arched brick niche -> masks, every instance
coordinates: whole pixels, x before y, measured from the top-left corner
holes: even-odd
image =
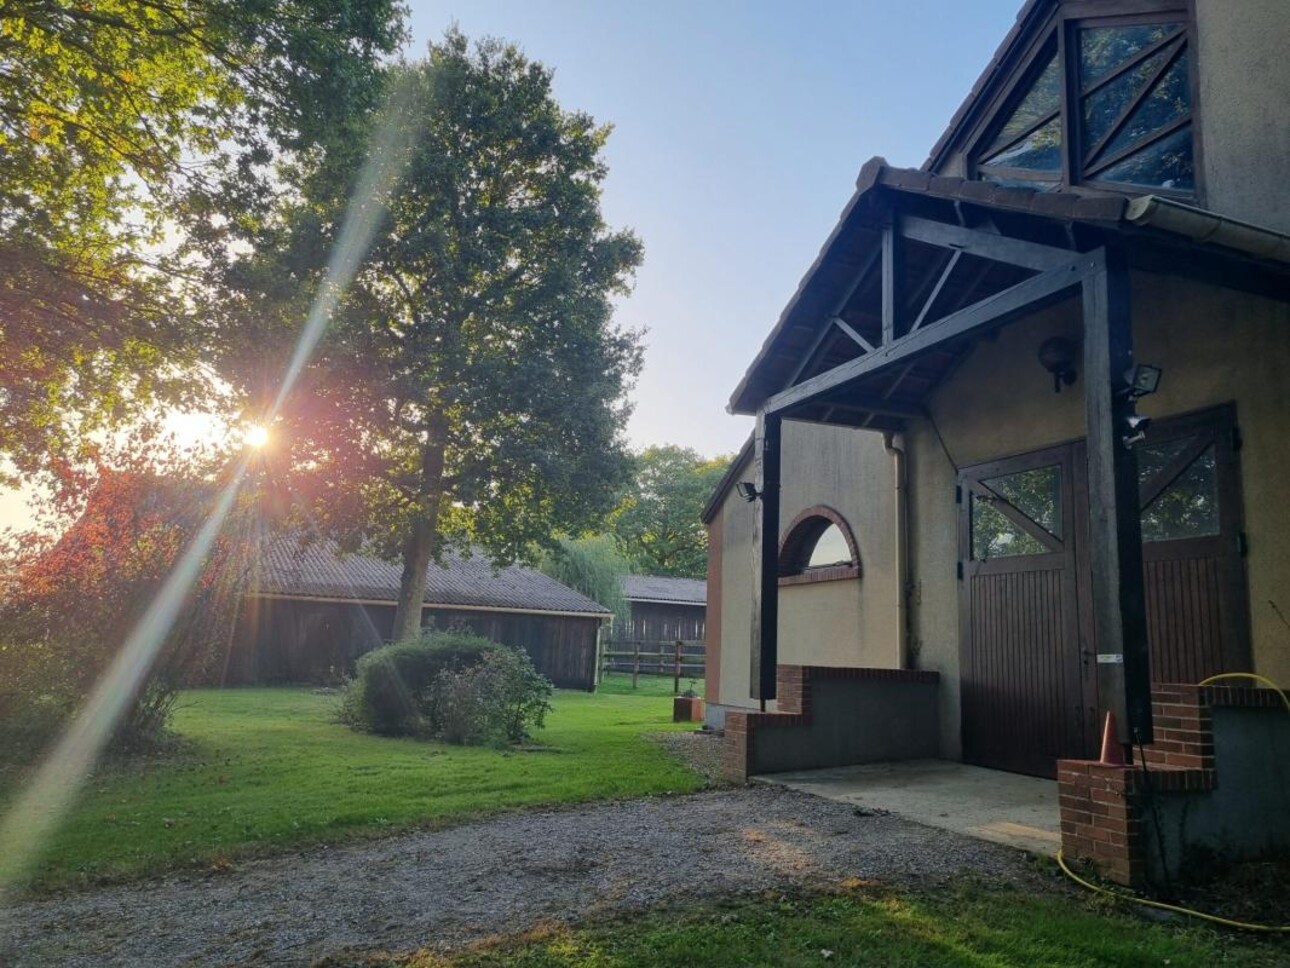
[[[779,549],[779,582],[780,586],[860,578],[862,573],[858,547],[852,529],[844,517],[834,509],[825,505],[817,505],[805,509],[796,516],[786,530]],[[821,540],[835,528],[844,540],[849,557],[848,561],[812,565],[811,561]]]

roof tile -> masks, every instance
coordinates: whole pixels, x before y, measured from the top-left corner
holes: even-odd
[[[279,537],[267,546],[251,585],[252,592],[303,598],[333,598],[397,602],[402,566],[364,554],[341,554],[331,540],[306,541],[291,535]],[[443,565],[431,564],[426,581],[426,605],[488,607],[540,612],[574,612],[605,615],[609,611],[598,603],[536,570],[516,565],[495,569],[484,557],[469,557],[447,554]]]

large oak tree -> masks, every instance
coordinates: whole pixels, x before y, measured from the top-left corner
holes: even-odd
[[[625,394],[640,364],[638,337],[614,325],[612,297],[625,291],[642,250],[632,233],[608,229],[599,210],[607,128],[556,103],[549,70],[499,41],[471,44],[452,31],[420,62],[389,69],[394,108],[365,116],[363,144],[403,152],[403,177],[386,199],[349,198],[369,153],[340,142],[301,186],[300,195],[246,240],[253,251],[230,261],[210,309],[223,373],[250,399],[266,409],[279,392],[279,376],[321,281],[348,206],[382,204],[383,219],[352,283],[337,305],[328,332],[277,416],[272,457],[322,529],[402,561],[403,575],[394,632],[401,639],[418,629],[428,566],[447,546],[479,547],[496,562],[522,558],[556,531],[578,532],[608,511],[631,466],[621,437],[628,412]]]

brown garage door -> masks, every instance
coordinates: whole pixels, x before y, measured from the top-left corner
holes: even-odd
[[[1057,757],[1084,754],[1087,744],[1086,689],[1078,639],[1079,625],[1075,501],[1076,471],[1072,446],[1063,446],[967,469],[960,477],[961,539],[964,551],[961,692],[964,759],[971,763],[1024,773],[1052,774]]]
[[[961,686],[964,759],[983,766],[1052,776],[1057,758],[1093,755],[1097,738],[1095,681],[1089,659],[1096,653],[1089,595],[1084,444],[1078,442],[963,470],[960,475],[960,539],[963,564]],[[1248,669],[1248,613],[1242,551],[1239,467],[1233,409],[1224,407],[1156,424],[1138,451],[1148,619],[1153,682],[1195,682],[1214,673]]]

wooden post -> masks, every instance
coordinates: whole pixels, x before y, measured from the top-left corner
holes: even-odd
[[[1153,740],[1145,591],[1138,495],[1138,464],[1135,451],[1124,442],[1134,407],[1127,376],[1134,363],[1129,275],[1125,255],[1118,249],[1106,249],[1104,266],[1083,281],[1084,353],[1092,586],[1096,649],[1099,729],[1108,711],[1116,713],[1120,743],[1150,744]]]
[[[640,641],[636,640],[633,644],[633,661],[632,684],[633,690],[637,689],[640,670]]]
[[[678,639],[675,643],[674,687],[674,695],[680,693],[679,686],[682,670],[682,642]]]
[[[778,598],[781,437],[782,418],[779,413],[763,413],[758,414],[755,441],[759,499],[754,517],[753,544],[753,601],[750,681],[752,698],[764,702],[776,697]]]

